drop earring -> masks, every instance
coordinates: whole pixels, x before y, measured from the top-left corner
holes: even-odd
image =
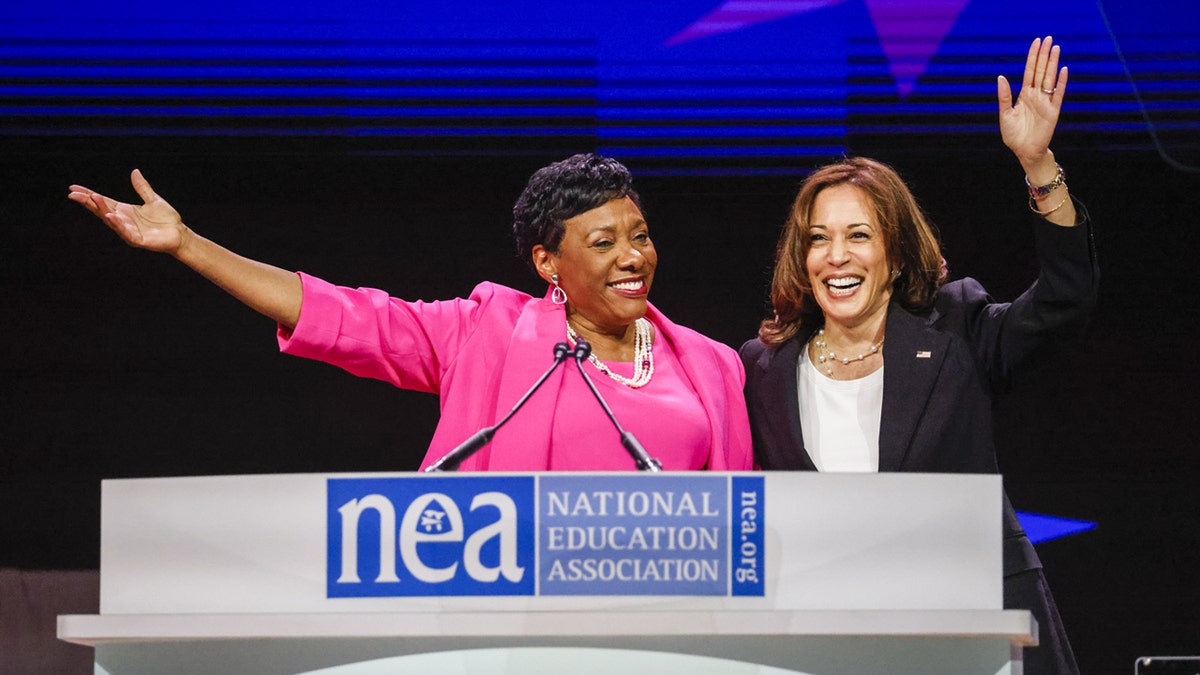
[[[566,292],[559,286],[558,274],[551,274],[550,281],[554,288],[553,289],[551,295],[552,302],[557,305],[564,305],[567,303],[568,299]]]

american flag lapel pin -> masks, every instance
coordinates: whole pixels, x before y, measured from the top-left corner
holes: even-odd
[[[916,352],[916,358],[921,359],[928,359],[932,357],[931,351],[921,350]]]

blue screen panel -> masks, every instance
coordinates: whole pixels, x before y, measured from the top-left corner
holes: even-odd
[[[321,139],[346,152],[513,154],[597,149],[634,162],[644,172],[795,170],[864,142],[915,143],[928,135],[975,134],[995,144],[995,76],[1019,83],[1025,50],[1033,37],[1051,33],[1064,48],[1071,75],[1067,107],[1056,144],[1104,144],[1116,149],[1153,147],[1191,163],[1200,151],[1200,8],[1193,3],[1000,0],[720,0],[655,3],[614,0],[601,6],[532,0],[502,3],[349,2],[302,6],[270,0],[258,3],[219,2],[190,7],[121,2],[97,12],[91,2],[4,8],[0,17],[0,138],[132,137]]]

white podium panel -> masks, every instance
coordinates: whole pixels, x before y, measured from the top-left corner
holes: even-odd
[[[300,673],[333,669],[344,674],[411,673],[608,673],[625,671],[636,673],[807,673],[813,675],[916,675],[1019,674],[1019,647],[1033,644],[1034,627],[1028,611],[1007,611],[647,612],[479,612],[354,614],[61,616],[59,636],[96,646],[97,673],[247,674]],[[480,650],[488,650],[497,660],[484,660]],[[641,660],[658,666],[631,666]],[[589,650],[588,661],[576,649]]]
[[[301,673],[329,669],[330,675],[384,672],[631,672],[956,673],[1019,673],[1021,647],[1036,644],[1036,629],[1027,611],[1002,611],[1001,482],[996,475],[786,473],[558,474],[361,474],[232,476],[105,481],[103,486],[100,615],[60,617],[59,638],[96,647],[97,673]]]

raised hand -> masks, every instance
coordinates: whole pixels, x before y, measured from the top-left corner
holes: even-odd
[[[68,198],[82,205],[102,220],[126,242],[135,247],[174,254],[180,249],[189,232],[178,212],[167,202],[155,193],[140,171],[135,169],[131,175],[132,185],[144,203],[139,206],[117,201],[80,185],[71,185]]]
[[[998,76],[999,123],[1003,141],[1027,168],[1036,164],[1045,157],[1058,120],[1068,81],[1068,69],[1064,66],[1059,70],[1060,47],[1053,45],[1053,38],[1048,36],[1044,39],[1035,39],[1029,49],[1020,92],[1014,106],[1011,88],[1005,76]]]

